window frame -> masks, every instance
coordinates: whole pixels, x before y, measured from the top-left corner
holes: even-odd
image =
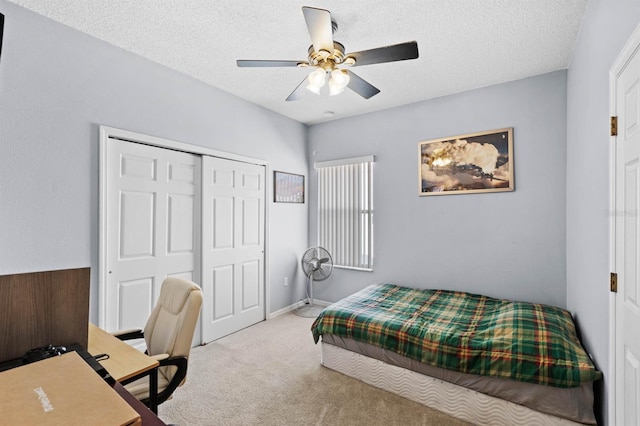
[[[375,264],[374,249],[374,220],[373,174],[375,161],[374,155],[317,162],[313,165],[317,172],[317,240],[319,245],[327,244],[323,237],[325,233],[324,223],[333,218],[322,213],[325,203],[323,203],[323,180],[320,169],[344,166],[364,166],[366,171],[359,171],[355,174],[365,173],[366,178],[358,178],[358,189],[355,193],[351,193],[352,198],[348,200],[340,198],[352,208],[345,217],[353,217],[355,211],[360,210],[355,216],[360,215],[365,218],[357,223],[367,232],[361,232],[359,238],[353,236],[353,229],[350,243],[352,248],[357,244],[357,264],[342,264],[346,256],[342,253],[335,255],[339,248],[335,246],[337,242],[333,242],[329,247],[325,247],[332,255],[334,262],[334,268],[372,272]],[[355,175],[345,167],[340,175],[341,181],[351,178]],[[335,233],[336,227],[343,228],[349,226],[354,227],[353,220],[347,224],[337,223],[332,224]],[[355,207],[353,201],[356,194],[366,200],[356,200]],[[342,216],[334,214],[333,220]],[[332,210],[336,211],[336,207],[332,205]],[[343,248],[345,243],[341,240]],[[354,258],[352,253],[351,260]],[[342,185],[346,186],[343,181]]]

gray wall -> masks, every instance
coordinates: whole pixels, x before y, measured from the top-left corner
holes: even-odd
[[[267,160],[272,169],[304,174],[307,170],[306,147],[306,126],[244,101],[173,71],[33,13],[4,0],[0,0],[0,11],[6,16],[3,50],[0,64],[0,274],[92,266],[91,317],[95,322],[97,315],[98,188],[98,125],[102,124],[182,142]],[[274,204],[269,190],[270,222],[270,275],[272,282],[270,311],[275,311],[299,299],[304,291],[304,278],[294,276],[299,265],[293,255],[300,253],[307,247],[307,205]],[[282,277],[288,275],[292,281],[289,287],[282,287]]]
[[[316,177],[312,162],[375,153],[374,190],[374,273],[336,269],[329,279],[315,286],[317,299],[335,301],[372,283],[389,282],[417,287],[453,289],[479,293],[491,296],[546,303],[564,307],[566,303],[565,270],[565,198],[566,70],[378,112],[313,126],[309,130],[310,223],[309,242],[316,243],[317,205],[315,201]],[[515,192],[418,197],[418,141],[500,128],[514,127]]]
[[[609,260],[609,150],[610,142],[608,133],[609,101],[609,69],[640,20],[640,3],[636,0],[591,0],[568,72],[567,92],[567,306],[575,316],[585,346],[592,355],[598,368],[605,372],[604,389],[608,387],[609,365],[609,341],[608,276],[610,271]],[[606,392],[600,397],[603,421],[607,419]]]

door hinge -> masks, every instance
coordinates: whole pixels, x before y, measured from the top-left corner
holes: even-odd
[[[614,272],[610,273],[610,291],[613,292],[617,292],[618,290],[617,273],[612,273]]]
[[[610,119],[610,127],[611,131],[610,132],[611,136],[617,136],[618,132],[618,120],[617,116],[611,116]]]

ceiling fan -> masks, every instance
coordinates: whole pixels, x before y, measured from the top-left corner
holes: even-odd
[[[346,86],[367,100],[381,91],[380,90],[349,70],[340,67],[347,66],[351,67],[413,59],[418,58],[418,51],[417,42],[413,41],[345,54],[345,47],[340,43],[333,40],[333,35],[337,29],[337,24],[328,10],[304,6],[302,9],[312,44],[308,50],[308,59],[300,61],[294,60],[237,60],[237,67],[316,67],[314,71],[298,85],[294,91],[287,97],[286,101],[292,101],[300,99],[305,89],[320,95],[320,89],[327,83],[330,95],[340,94]]]

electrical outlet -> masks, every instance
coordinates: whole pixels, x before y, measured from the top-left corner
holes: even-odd
[[[288,286],[288,277],[284,277],[284,281],[283,284],[285,287]]]

